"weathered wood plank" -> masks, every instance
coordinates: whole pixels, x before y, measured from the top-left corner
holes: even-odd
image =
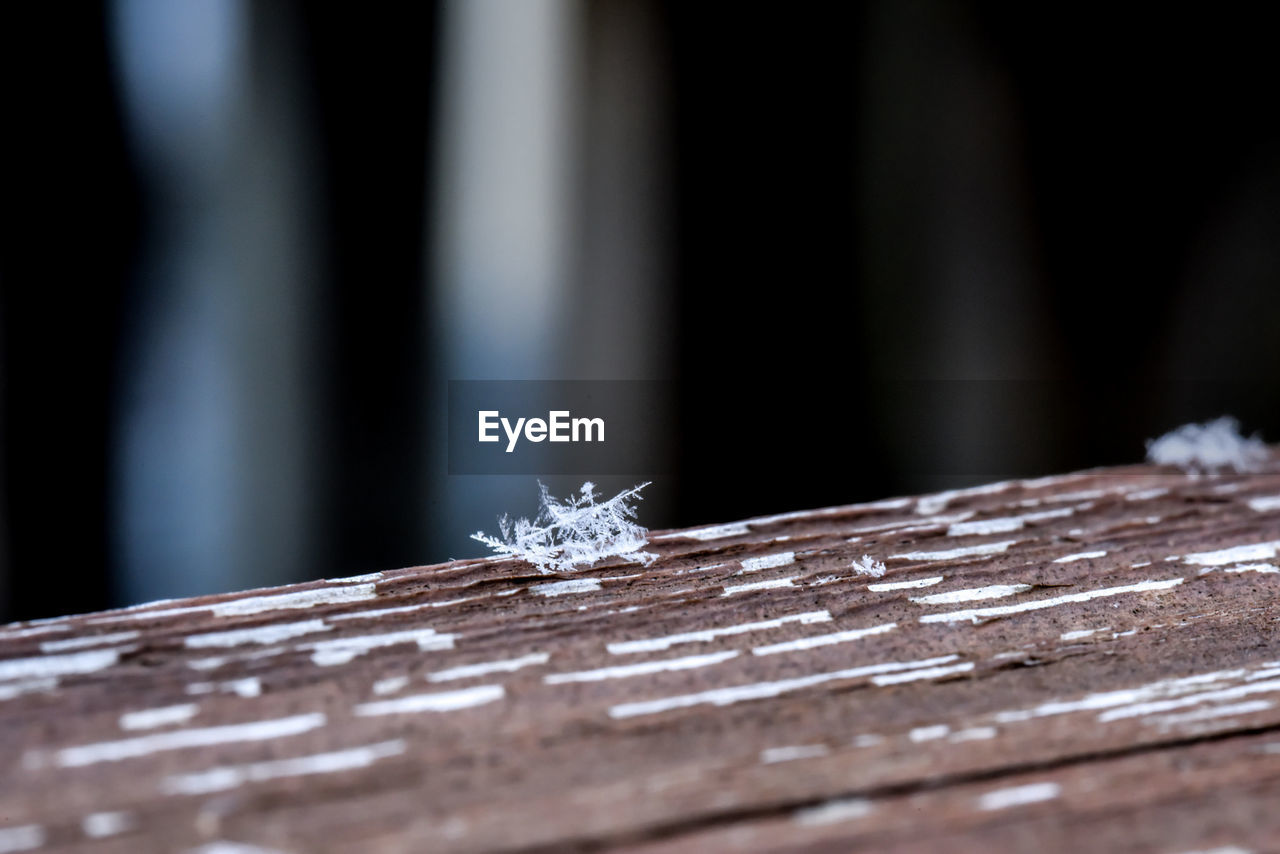
[[[616,561],[567,576],[539,576],[517,561],[475,560],[0,627],[0,850],[178,851],[227,841],[273,851],[659,850],[1188,851],[1231,845],[1258,851],[1280,849],[1280,462],[1259,474],[1201,477],[1140,465],[915,498],[804,512],[654,536],[652,567]],[[888,568],[874,578],[854,566],[866,554]]]

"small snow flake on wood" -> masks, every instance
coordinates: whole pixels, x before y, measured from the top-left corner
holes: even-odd
[[[1269,454],[1266,444],[1256,436],[1245,438],[1240,432],[1238,421],[1228,415],[1204,424],[1187,424],[1147,443],[1147,460],[1153,463],[1175,465],[1187,472],[1211,472],[1225,469],[1240,472],[1256,471],[1267,461]]]
[[[869,556],[864,554],[859,560],[854,561],[851,565],[859,574],[878,578],[883,576],[886,571],[886,567],[883,562],[877,561]]]
[[[649,565],[657,556],[641,550],[647,543],[647,529],[635,522],[636,510],[633,502],[640,500],[639,493],[649,482],[624,491],[602,503],[596,503],[593,483],[587,482],[580,488],[578,496],[562,501],[550,495],[545,485],[540,483],[540,511],[532,522],[524,517],[513,522],[505,515],[499,519],[500,538],[478,532],[471,537],[500,554],[525,560],[544,573],[572,571],[611,556],[621,556]]]

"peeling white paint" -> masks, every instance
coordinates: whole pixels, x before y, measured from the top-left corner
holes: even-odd
[[[908,671],[908,672],[874,676],[872,680],[873,684],[880,687],[928,679],[936,679],[973,670],[975,665],[971,662],[964,663],[947,666],[934,667]]]
[[[721,597],[759,590],[789,587],[793,587],[796,576],[775,579],[739,585],[725,585]]]
[[[194,717],[199,708],[197,704],[188,703],[154,708],[124,713],[120,717],[118,722],[121,729],[126,730],[149,729],[179,723],[184,723]]]
[[[947,536],[952,537],[1006,533],[1022,529],[1026,524],[1070,516],[1076,511],[1071,507],[1010,516],[954,523],[948,528]]]
[[[1150,580],[1134,584],[1101,589],[1009,605],[924,615],[919,618],[921,623],[938,622],[952,622],[968,620],[975,622],[989,618],[1059,606],[1065,604],[1083,602],[1095,599],[1131,593],[1160,591],[1169,589],[1183,582],[1182,578],[1160,580]]]
[[[486,685],[454,691],[412,695],[395,699],[370,702],[356,705],[353,712],[358,716],[371,716],[428,712],[445,712],[484,705],[503,698],[506,690],[500,685]]]
[[[548,653],[534,653],[516,658],[459,666],[431,673],[427,677],[428,682],[439,682],[467,678],[499,672],[513,672],[528,666],[546,664],[550,657]]]
[[[384,695],[398,692],[408,686],[410,679],[406,676],[398,676],[381,679],[375,682],[372,687],[373,693],[377,695]]]
[[[134,648],[113,648],[58,655],[49,655],[0,661],[0,682],[16,680],[35,680],[90,673],[100,671],[116,664],[121,654]]]
[[[986,740],[994,738],[997,734],[996,728],[987,726],[970,728],[954,732],[948,737],[948,741],[954,743],[958,743],[975,740]]]
[[[940,739],[948,735],[950,731],[950,726],[943,724],[915,728],[909,731],[908,736],[912,742],[918,743]]]
[[[828,801],[817,806],[798,809],[792,814],[793,821],[800,826],[820,826],[859,819],[868,815],[874,810],[870,801],[858,798],[847,798]]]
[[[42,847],[45,843],[46,836],[44,828],[39,825],[31,824],[4,828],[0,828],[0,854],[33,850]]]
[[[1217,566],[1248,561],[1263,561],[1276,557],[1277,549],[1280,545],[1280,540],[1260,543],[1241,545],[1221,550],[1188,554],[1181,557],[1185,563],[1206,566]]]
[[[970,601],[978,601],[1011,596],[1031,589],[1031,585],[1023,584],[1003,584],[949,591],[917,597],[911,597],[910,601],[925,605],[948,604]]]
[[[656,661],[644,662],[632,665],[616,666],[584,671],[550,674],[543,677],[544,684],[559,684],[581,682],[592,682],[665,672],[688,670],[712,665],[735,658],[740,654],[736,651],[724,651],[715,653]]]
[[[108,812],[97,812],[86,815],[81,822],[82,830],[85,836],[95,839],[110,837],[130,830],[135,825],[129,813],[117,811]]]
[[[1017,542],[1016,540],[1008,540],[999,542],[939,551],[927,551],[913,552],[889,556],[887,559],[899,560],[940,561],[954,560],[969,557],[983,556],[1001,553]]]
[[[1218,718],[1255,713],[1272,708],[1274,703],[1264,700],[1255,700],[1221,706],[1216,706],[1179,714],[1164,715],[1148,718],[1144,722],[1155,723],[1165,726],[1172,726],[1184,723],[1198,722]]]
[[[324,726],[327,719],[323,713],[310,713],[283,718],[195,729],[177,730],[120,740],[95,743],[65,748],[54,752],[55,764],[61,767],[82,767],[103,762],[117,761],[144,756],[159,752],[224,744],[269,740],[303,733]]]
[[[607,650],[612,654],[625,654],[665,650],[674,645],[683,643],[706,642],[722,637],[776,628],[788,623],[812,624],[831,621],[831,617],[828,611],[823,610],[785,616],[769,620],[740,624],[733,626],[680,633],[649,639],[608,643]]]
[[[184,647],[195,649],[217,647],[223,648],[249,644],[267,644],[278,643],[295,637],[318,632],[332,630],[323,620],[315,619],[299,622],[276,624],[233,630],[192,635],[184,638]]]
[[[408,613],[437,608],[446,607],[467,602],[493,598],[488,595],[476,595],[447,600],[409,605],[359,611],[329,615],[325,618],[331,622],[340,620],[371,619],[396,614]],[[509,591],[513,593],[518,591]]]
[[[759,656],[805,650],[818,647],[848,642],[890,631],[896,627],[898,623],[887,623],[871,627],[854,629],[830,634],[797,639],[792,641],[754,647],[752,654]]]
[[[1062,564],[1074,562],[1081,560],[1094,559],[1106,556],[1107,550],[1098,550],[1076,553],[1067,555],[1054,560],[1054,563]]]
[[[829,754],[829,750],[826,745],[820,744],[787,746],[764,749],[760,754],[760,763],[765,764],[772,764],[781,762],[823,757]]]
[[[548,597],[571,594],[593,592],[601,590],[601,580],[594,578],[584,578],[530,585],[529,591],[534,594]]]
[[[1098,717],[1100,724],[1132,717],[1140,717],[1209,702],[1216,702],[1222,700],[1232,700],[1253,694],[1280,691],[1280,680],[1266,680],[1233,687],[1201,692],[1173,699],[1142,702],[1110,709],[1101,713]]]
[[[1061,795],[1061,786],[1053,782],[1041,782],[996,790],[983,794],[978,801],[978,808],[985,811],[998,810],[1056,799]]]
[[[312,662],[320,666],[333,666],[345,664],[373,649],[408,643],[416,643],[421,651],[433,651],[453,648],[457,635],[437,632],[429,628],[424,628],[312,642],[300,645],[298,649],[312,651]]]
[[[141,634],[135,630],[115,633],[98,635],[90,635],[43,642],[39,645],[42,653],[57,653],[77,649],[123,643],[138,638]]]
[[[868,584],[866,589],[872,592],[883,592],[906,589],[916,589],[936,585],[944,579],[943,575],[905,581],[877,583]]]
[[[705,541],[743,535],[750,533],[750,528],[748,522],[738,522],[692,530],[656,535],[651,539],[662,540],[684,538]]]
[[[764,569],[787,565],[794,563],[794,552],[789,551],[780,553],[758,557],[746,558],[741,561],[741,573],[751,573]]]
[[[186,686],[186,693],[190,695],[200,695],[218,692],[233,693],[243,698],[249,698],[261,696],[261,683],[259,677],[255,676],[225,681],[220,683],[209,682],[191,683]]]
[[[1073,641],[1089,637],[1101,631],[1109,631],[1111,627],[1107,627],[1100,629],[1090,629],[1076,630],[1063,633],[1059,636],[1061,641]]]
[[[1253,498],[1248,500],[1248,506],[1253,510],[1261,513],[1272,512],[1280,510],[1280,495]]]
[[[778,697],[783,694],[833,681],[850,679],[927,667],[956,660],[956,654],[942,657],[918,661],[900,662],[889,662],[781,680],[714,689],[696,693],[616,705],[609,709],[609,715],[615,719],[660,713],[669,710],[705,704],[723,706],[749,700]]]
[[[958,498],[994,494],[999,493],[1020,485],[1020,481],[1004,481],[979,486],[945,491],[917,498],[915,512],[927,516],[933,515],[941,511],[952,501]]]
[[[291,758],[239,765],[214,767],[200,772],[170,775],[162,780],[160,788],[165,794],[198,795],[238,788],[243,785],[283,778],[333,773],[369,767],[379,760],[404,753],[406,748],[405,741],[397,739],[354,748]]]

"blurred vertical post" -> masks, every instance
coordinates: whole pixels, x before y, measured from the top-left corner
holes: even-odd
[[[127,341],[117,467],[117,550],[122,573],[115,596],[122,603],[297,581],[307,567],[309,405],[303,346],[308,318],[307,187],[297,121],[298,90],[276,5],[224,0],[120,0],[114,5],[115,39],[124,105],[149,200],[148,245],[137,276],[138,316],[132,340]]]

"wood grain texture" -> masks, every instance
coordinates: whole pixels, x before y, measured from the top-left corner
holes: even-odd
[[[617,560],[566,576],[540,576],[514,560],[470,560],[0,628],[0,852],[13,851],[709,851],[1280,851],[1280,465],[1274,456],[1266,472],[1199,477],[1147,466],[1108,469],[907,499],[802,512],[652,536],[659,560],[647,568]],[[865,554],[888,568],[878,579],[854,566]]]

